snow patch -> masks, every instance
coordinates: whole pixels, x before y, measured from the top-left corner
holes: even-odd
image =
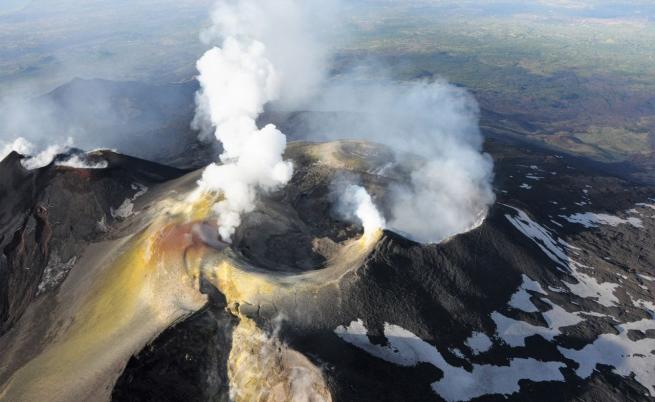
[[[148,187],[139,183],[135,183],[131,185],[132,190],[137,190],[135,194],[131,198],[126,198],[120,206],[115,209],[110,207],[110,213],[113,218],[117,218],[124,219],[134,214],[134,201],[143,195],[148,191]]]
[[[514,308],[527,312],[535,312],[539,311],[536,306],[532,303],[530,299],[532,295],[526,291],[528,290],[542,294],[546,294],[538,282],[532,280],[524,274],[522,276],[523,281],[517,292],[513,294],[509,302],[509,305]]]
[[[564,378],[560,370],[566,366],[560,362],[542,362],[535,359],[525,358],[519,358],[511,359],[509,366],[484,365],[473,364],[471,373],[461,367],[456,367],[447,363],[439,351],[432,345],[424,341],[411,332],[399,326],[385,323],[384,328],[384,334],[388,341],[388,345],[372,345],[366,335],[367,331],[361,319],[350,323],[348,327],[340,326],[334,332],[343,340],[381,359],[403,366],[414,366],[422,362],[431,364],[443,371],[444,375],[442,379],[432,383],[432,389],[439,395],[447,401],[466,401],[484,395],[492,394],[509,395],[520,391],[519,381],[525,379],[533,381],[563,381]]]
[[[470,348],[474,355],[479,355],[477,354],[483,353],[489,350],[493,344],[491,340],[485,333],[481,332],[473,332],[471,336],[464,343]]]
[[[567,286],[571,292],[583,298],[593,298],[600,304],[606,307],[613,307],[619,302],[618,298],[614,295],[614,291],[619,287],[619,284],[608,282],[599,283],[597,279],[582,272],[576,271],[573,276],[577,279],[578,283],[574,284],[564,281],[565,286]]]
[[[651,315],[654,320],[655,318],[655,303],[648,301],[639,299],[635,299],[630,295],[631,300],[634,306],[648,311]]]
[[[637,228],[644,228],[641,219],[634,217],[629,217],[624,219],[617,216],[610,215],[608,214],[587,212],[585,213],[577,213],[569,216],[561,215],[559,216],[569,222],[580,224],[588,228],[598,227],[600,225],[604,225],[617,226],[621,224],[629,224]]]
[[[110,213],[113,218],[119,218],[123,219],[127,218],[132,215],[133,215],[134,211],[134,205],[131,199],[127,197],[123,202],[117,209],[110,208]]]
[[[561,334],[561,328],[576,325],[585,320],[579,317],[578,313],[570,313],[546,298],[542,298],[543,301],[551,305],[552,308],[542,314],[548,325],[547,327],[534,325],[526,322],[510,318],[498,312],[494,312],[490,315],[497,328],[497,335],[506,343],[512,347],[521,347],[525,346],[525,338],[535,335],[540,335],[545,339],[551,341],[557,336]]]
[[[607,307],[615,306],[619,302],[618,298],[614,295],[614,291],[619,285],[615,283],[607,282],[599,283],[597,279],[588,275],[580,270],[588,267],[579,263],[569,257],[568,253],[580,249],[571,245],[558,237],[556,241],[547,229],[530,219],[525,212],[511,206],[503,204],[517,212],[517,216],[512,216],[508,214],[504,215],[519,231],[532,240],[552,261],[556,263],[556,268],[563,272],[567,272],[577,280],[577,283],[571,283],[563,281],[572,293],[584,298],[593,298],[600,304]]]
[[[73,267],[77,261],[77,257],[74,256],[67,261],[62,261],[58,254],[54,252],[48,263],[44,270],[42,278],[37,288],[37,296],[58,286],[64,280],[68,273]]]
[[[559,351],[566,357],[577,362],[579,366],[575,373],[582,378],[588,378],[592,373],[598,364],[609,365],[614,373],[625,377],[634,375],[634,379],[647,388],[650,395],[655,397],[655,356],[652,352],[655,348],[655,339],[646,338],[635,341],[630,340],[627,335],[629,330],[636,330],[644,332],[648,330],[655,330],[655,320],[648,319],[638,321],[615,326],[620,334],[602,334],[592,343],[579,350],[569,349],[558,347]]]
[[[559,330],[541,326],[537,326],[523,321],[513,319],[502,314],[496,311],[491,313],[491,317],[495,324],[497,336],[501,339],[508,345],[512,347],[525,347],[525,338],[535,335],[539,335],[548,340],[552,340],[556,336],[560,334]]]
[[[547,323],[549,328],[557,329],[558,331],[562,328],[576,325],[585,320],[579,317],[580,312],[571,313],[546,298],[540,299],[552,307],[549,311],[541,313]]]
[[[560,223],[552,219],[550,219],[550,222],[561,228],[563,228],[563,225]]]

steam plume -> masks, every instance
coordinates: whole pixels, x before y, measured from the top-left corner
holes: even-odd
[[[13,141],[5,143],[0,142],[0,161],[4,159],[11,151],[15,151],[26,157],[20,161],[24,168],[31,170],[41,168],[51,163],[59,155],[59,159],[54,162],[58,166],[66,166],[75,168],[92,169],[99,169],[106,168],[109,164],[105,161],[101,161],[91,162],[79,154],[69,155],[61,155],[69,152],[73,144],[73,140],[70,136],[64,144],[55,144],[49,145],[44,148],[38,146],[23,137],[18,137]]]
[[[292,163],[283,160],[283,153],[286,147],[286,137],[274,126],[270,124],[260,129],[256,126],[256,120],[266,104],[281,97],[282,89],[293,98],[301,97],[300,93],[292,88],[311,88],[320,75],[320,53],[307,50],[316,49],[307,35],[303,35],[308,20],[304,18],[301,3],[292,0],[264,1],[220,1],[212,19],[214,25],[202,35],[207,42],[218,38],[223,44],[206,52],[197,63],[201,88],[197,97],[196,127],[211,127],[217,140],[222,143],[221,165],[213,164],[206,168],[200,186],[222,193],[224,198],[214,208],[219,217],[219,233],[224,240],[229,241],[240,221],[243,213],[254,209],[257,191],[269,191],[287,183],[292,174]],[[307,56],[301,64],[289,57],[300,55]],[[293,76],[293,86],[288,85]],[[282,66],[281,74],[277,67]]]
[[[387,145],[395,151],[397,163],[405,165],[411,169],[409,180],[391,188],[386,200],[389,213],[387,226],[417,241],[426,242],[439,242],[453,235],[472,229],[482,222],[494,197],[491,186],[493,164],[489,156],[481,152],[483,139],[478,128],[478,106],[474,99],[464,90],[442,81],[401,83],[388,80],[370,81],[363,75],[353,73],[330,83],[314,106],[319,110],[342,111],[341,118],[330,115],[330,119],[314,119],[309,122],[309,130],[318,139],[338,138],[345,133],[351,133],[357,137]],[[412,155],[420,156],[420,161],[413,160]]]
[[[317,27],[330,20],[336,8],[330,2],[287,0],[224,0],[218,2],[212,17],[212,26],[200,35],[204,42],[218,41],[221,45],[206,52],[197,63],[201,88],[196,98],[196,115],[192,125],[202,130],[205,137],[210,131],[222,145],[221,165],[212,163],[204,172],[200,186],[222,193],[224,198],[214,207],[219,217],[219,233],[224,240],[229,241],[240,221],[243,213],[253,210],[258,191],[269,191],[287,183],[292,174],[292,165],[282,158],[286,145],[286,137],[273,124],[258,129],[256,120],[268,102],[277,101],[288,106],[299,105],[315,93],[325,75],[327,64],[327,47],[321,46]]]
[[[0,162],[8,155],[13,151],[15,151],[23,155],[29,155],[33,154],[34,150],[34,146],[31,142],[26,139],[22,137],[18,137],[12,141],[6,142],[0,142]]]
[[[385,198],[388,226],[418,241],[437,242],[480,225],[494,197],[491,187],[493,165],[489,156],[481,152],[483,140],[478,127],[478,105],[466,91],[440,80],[405,83],[391,81],[368,65],[356,68],[328,81],[324,79],[329,66],[330,50],[318,36],[339,8],[330,2],[283,0],[226,0],[219,3],[212,17],[213,26],[201,35],[205,41],[222,40],[222,48],[211,49],[198,63],[202,90],[197,99],[196,127],[210,128],[223,144],[222,166],[212,165],[206,171],[202,181],[206,186],[223,192],[225,198],[216,208],[221,220],[221,236],[229,239],[239,222],[242,213],[253,209],[257,191],[275,188],[287,182],[291,175],[291,165],[282,160],[286,139],[274,126],[257,129],[254,121],[268,102],[320,111],[349,112],[324,119],[311,117],[307,128],[313,139],[336,139],[347,135],[388,145],[396,154],[396,161],[411,170],[407,181],[392,187]],[[366,215],[366,209],[358,210],[363,205],[375,206],[363,196],[357,201],[349,200],[355,216],[359,210],[364,227],[384,226],[384,220],[379,213]],[[351,198],[363,194],[353,186]],[[418,155],[422,161],[417,162],[407,155]]]
[[[265,45],[255,40],[241,41],[229,36],[223,43],[223,48],[212,48],[196,63],[200,74],[198,78],[202,89],[198,97],[198,108],[209,116],[211,123],[215,128],[215,136],[223,144],[222,165],[212,164],[203,172],[201,186],[221,192],[224,198],[214,208],[219,217],[219,233],[224,240],[229,241],[240,221],[241,214],[253,210],[257,189],[269,190],[284,184],[291,178],[292,164],[281,159],[286,146],[286,137],[271,124],[261,129],[257,128],[255,120],[262,111],[264,104],[276,98],[279,93],[279,85],[273,65],[265,56]]]
[[[346,187],[340,199],[342,210],[349,212],[352,211],[357,219],[361,222],[364,229],[364,236],[369,236],[377,230],[385,228],[385,220],[376,207],[371,197],[365,188],[361,186],[351,184]]]
[[[278,103],[282,103],[285,108],[296,108],[304,105],[306,101],[318,91],[328,69],[329,47],[325,45],[329,40],[327,26],[332,32],[337,21],[336,15],[340,9],[338,0],[325,1],[321,0],[219,0],[211,16],[212,26],[201,34],[201,39],[208,44],[217,39],[222,40],[229,37],[247,41],[253,38],[264,44],[267,50],[267,57],[275,67],[279,80],[280,87]]]

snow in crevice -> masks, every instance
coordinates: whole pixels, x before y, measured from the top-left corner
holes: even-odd
[[[385,164],[368,170],[367,172],[374,175],[378,175],[382,176],[384,175],[395,166],[393,162],[389,162]]]
[[[96,224],[96,228],[101,232],[105,233],[109,232],[109,228],[107,224],[107,219],[105,215],[104,214]]]
[[[148,191],[148,187],[142,184],[138,183],[134,183],[130,187],[137,192],[131,197],[126,198],[120,206],[115,209],[110,207],[110,213],[113,218],[124,219],[129,217],[134,214],[134,201],[143,195]]]
[[[57,253],[53,253],[53,254],[44,270],[41,280],[37,287],[37,296],[56,287],[64,280],[68,273],[73,267],[77,261],[77,257],[74,256],[67,261],[62,261],[62,260]]]
[[[536,244],[546,256],[554,262],[556,268],[571,275],[578,283],[563,281],[564,285],[574,294],[580,297],[595,299],[597,303],[607,307],[615,306],[619,300],[613,293],[619,285],[611,282],[601,282],[581,270],[591,268],[572,259],[569,255],[582,250],[558,238],[547,229],[529,218],[527,214],[521,210],[508,205],[503,204],[517,213],[513,216],[507,213],[505,216],[513,226]]]
[[[537,312],[538,310],[536,306],[530,301],[531,295],[528,291],[538,292],[536,293],[546,294],[538,282],[532,280],[524,274],[522,275],[523,281],[518,291],[513,294],[509,302],[509,305],[514,308],[527,312]]]
[[[638,308],[642,309],[646,311],[650,314],[653,319],[655,319],[655,303],[635,297],[628,293],[628,295],[633,305]]]
[[[563,226],[562,224],[552,219],[550,219],[550,222],[559,227],[562,228]]]
[[[519,381],[525,379],[536,381],[564,381],[563,375],[559,370],[566,366],[560,362],[543,362],[529,358],[519,358],[511,359],[508,366],[485,365],[473,364],[471,372],[463,368],[450,365],[443,357],[436,347],[424,341],[411,332],[399,326],[385,323],[384,328],[384,334],[388,341],[387,345],[377,345],[371,344],[366,334],[367,330],[361,320],[351,322],[348,326],[340,326],[334,331],[341,339],[383,360],[403,366],[414,366],[420,363],[428,363],[440,369],[444,374],[442,378],[432,384],[432,389],[443,398],[448,401],[466,401],[484,395],[492,394],[509,395],[520,391]]]
[[[655,211],[655,204],[646,203],[640,202],[641,203],[636,203],[635,205],[640,207],[654,209]]]
[[[586,212],[584,213],[577,213],[569,216],[563,215],[559,216],[571,223],[574,223],[582,225],[587,228],[594,228],[603,225],[617,226],[621,224],[629,224],[637,228],[643,228],[643,223],[641,219],[632,216],[625,218],[607,214],[599,213]]]
[[[524,347],[526,338],[536,335],[539,335],[547,340],[551,340],[561,333],[558,328],[552,328],[536,325],[523,321],[514,319],[506,316],[498,312],[492,312],[491,317],[496,326],[496,335],[508,345],[512,347]]]
[[[132,201],[134,201],[138,198],[142,196],[148,191],[148,187],[140,183],[133,183],[131,186],[132,189],[138,191],[131,197]]]

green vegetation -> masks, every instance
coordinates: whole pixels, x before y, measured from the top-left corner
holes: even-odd
[[[573,153],[579,153],[603,160],[620,160],[652,152],[655,135],[655,59],[655,23],[642,14],[626,10],[630,17],[596,17],[563,12],[538,12],[479,13],[445,2],[415,2],[411,4],[395,5],[388,3],[364,14],[355,14],[352,21],[357,30],[356,40],[344,49],[344,53],[354,55],[365,53],[385,59],[394,65],[394,75],[400,79],[444,77],[450,81],[468,88],[475,94],[483,110],[482,125],[499,133],[525,136]]]
[[[336,42],[342,64],[365,55],[380,59],[398,80],[444,78],[473,92],[481,105],[483,128],[501,135],[522,136],[565,150],[605,160],[620,160],[651,153],[655,139],[655,5],[646,0],[618,1],[609,5],[600,0],[586,0],[523,2],[516,0],[410,0],[404,1],[356,0],[344,14],[349,31]],[[20,92],[43,93],[76,77],[153,82],[173,82],[191,78],[195,73],[194,62],[206,46],[199,41],[198,34],[207,21],[212,0],[183,0],[172,2],[149,0],[110,2],[102,0],[9,0],[0,10],[0,98]]]

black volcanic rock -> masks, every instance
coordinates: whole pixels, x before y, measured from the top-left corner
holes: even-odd
[[[107,236],[108,227],[114,219],[111,211],[135,193],[135,183],[147,186],[181,176],[184,172],[176,169],[106,151],[95,154],[109,163],[106,169],[77,169],[51,164],[40,169],[26,170],[20,163],[22,156],[14,152],[7,156],[0,164],[0,196],[2,203],[0,210],[0,277],[4,279],[0,283],[0,333],[6,332],[20,317],[25,309],[37,295],[58,285],[88,244]]]

